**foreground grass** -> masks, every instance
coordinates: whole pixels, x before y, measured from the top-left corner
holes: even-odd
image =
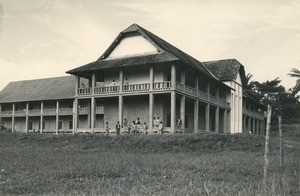
[[[277,142],[274,138],[271,142],[271,154],[268,192],[264,191],[262,187],[263,153],[264,138],[260,136],[244,135],[227,135],[205,134],[181,135],[144,135],[113,137],[108,137],[100,135],[63,135],[15,134],[1,133],[0,138],[0,195],[6,195],[10,194],[84,195],[115,194],[130,194],[139,195],[143,194],[168,195],[267,195],[299,195],[299,148],[289,145],[285,145],[285,163],[284,168],[279,168],[279,162]]]

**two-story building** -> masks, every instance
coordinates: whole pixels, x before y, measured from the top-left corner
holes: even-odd
[[[245,77],[244,67],[236,60],[232,59],[202,63],[140,26],[134,24],[120,33],[99,59],[90,63],[68,71],[72,76],[34,80],[12,82],[0,92],[0,115],[3,126],[18,131],[61,132],[65,131],[78,132],[104,132],[106,121],[113,132],[117,121],[123,124],[125,119],[129,123],[138,119],[142,124],[147,123],[150,134],[155,131],[157,118],[163,125],[163,131],[171,133],[181,132],[186,133],[196,133],[202,131],[211,131],[219,133],[237,133],[242,132],[263,133],[264,127],[264,118],[260,112],[264,107],[248,92],[243,92],[243,88]]]

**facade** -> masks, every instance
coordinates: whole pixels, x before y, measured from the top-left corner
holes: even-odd
[[[245,76],[244,67],[235,59],[208,62],[202,63],[138,25],[134,24],[121,32],[100,58],[93,62],[66,72],[73,76],[14,82],[9,83],[0,93],[0,112],[1,122],[3,126],[13,131],[28,132],[105,132],[106,122],[111,132],[115,132],[115,126],[118,120],[122,126],[125,120],[129,123],[139,121],[147,124],[149,134],[157,132],[157,121],[161,122],[164,133],[195,133],[203,131],[212,131],[218,133],[233,133],[248,132],[260,134],[264,133],[264,121],[263,112],[264,108],[253,94],[244,90],[245,82]],[[136,129],[143,129],[143,125],[137,125]]]

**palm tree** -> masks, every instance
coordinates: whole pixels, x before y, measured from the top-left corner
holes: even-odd
[[[293,93],[294,95],[298,93],[300,90],[300,70],[295,68],[293,68],[288,75],[292,77],[293,77],[297,78],[295,87],[293,89]]]

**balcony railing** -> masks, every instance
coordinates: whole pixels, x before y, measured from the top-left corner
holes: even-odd
[[[26,110],[17,110],[14,112],[15,116],[25,116],[26,114]]]
[[[12,116],[12,111],[1,111],[1,113],[0,113],[2,117]]]
[[[189,86],[185,86],[185,91],[188,95],[189,94],[193,96],[197,96],[197,90],[194,88]]]
[[[155,91],[159,91],[170,90],[172,86],[172,82],[170,81],[165,81],[161,82],[157,82],[153,83],[153,90]]]
[[[80,108],[79,109],[79,114],[88,114],[88,110],[89,111],[87,107],[82,107]]]
[[[243,108],[243,110],[242,110],[244,115],[245,115],[256,118],[261,119],[265,118],[263,117],[265,116],[261,113],[253,111]]]
[[[40,115],[41,114],[41,110],[28,110],[28,114],[31,115]]]
[[[78,88],[78,94],[81,95],[91,95],[91,90],[93,89],[89,87],[86,87],[82,88]]]
[[[73,108],[59,108],[58,111],[59,114],[65,115],[69,115],[73,113]]]
[[[97,106],[95,110],[96,114],[104,114],[104,107],[102,106],[98,107]]]
[[[55,115],[56,113],[56,109],[43,109],[43,115]]]
[[[150,87],[150,84],[148,83],[144,83],[140,84],[136,84],[124,85],[122,90],[124,91],[122,92],[136,92],[145,91],[149,91]]]
[[[119,93],[120,89],[120,86],[112,85],[114,86],[110,85],[112,86],[95,87],[94,89],[94,93],[97,94],[115,94]],[[88,94],[80,94],[79,92],[79,95],[90,95]],[[89,89],[91,89],[90,87]]]

